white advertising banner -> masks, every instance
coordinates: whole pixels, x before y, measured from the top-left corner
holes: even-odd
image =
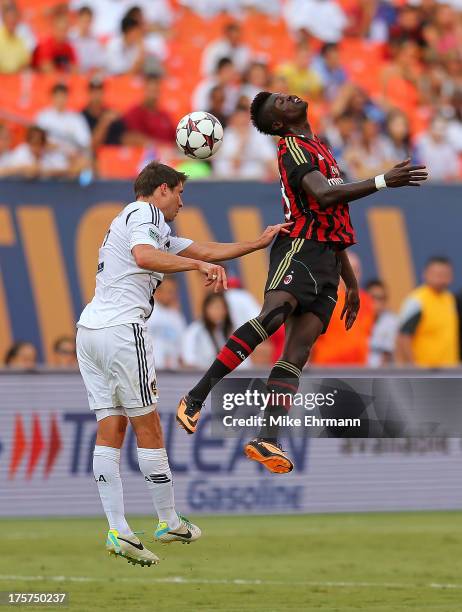
[[[298,435],[283,441],[296,465],[295,471],[287,475],[272,475],[243,455],[242,448],[247,437],[245,433],[240,438],[225,438],[212,434],[208,408],[201,419],[201,426],[195,435],[189,436],[175,424],[175,412],[178,399],[197,377],[186,374],[161,373],[159,377],[160,400],[159,405],[174,482],[178,510],[184,513],[280,513],[444,509],[462,508],[462,489],[459,482],[462,469],[462,444],[458,438],[362,439],[312,439]],[[92,470],[92,457],[97,421],[88,408],[85,390],[79,373],[43,373],[31,374],[1,373],[0,378],[0,516],[97,515],[101,510]],[[138,468],[135,438],[129,428],[122,455],[122,471],[127,513],[147,514],[152,512],[151,501]]]

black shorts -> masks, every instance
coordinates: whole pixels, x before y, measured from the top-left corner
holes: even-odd
[[[278,236],[273,244],[270,255],[270,266],[265,291],[280,290],[291,293],[297,299],[298,303],[295,313],[311,312],[318,316],[324,325],[323,334],[327,330],[337,299],[337,293],[340,275],[341,263],[336,251],[331,243],[321,242],[311,240],[292,238],[288,236]]]

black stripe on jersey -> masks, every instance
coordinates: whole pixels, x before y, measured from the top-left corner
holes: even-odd
[[[157,226],[159,225],[160,217],[158,209],[152,205],[150,205],[151,207],[152,219],[152,223]]]
[[[146,399],[142,382],[141,363],[139,343],[138,344],[137,328],[136,324],[132,324],[134,334],[136,351],[137,355],[138,365],[138,371],[140,391],[143,404],[143,407],[148,406]]]
[[[135,212],[139,210],[139,208],[133,210],[127,215],[126,220],[126,226],[128,223],[128,221],[131,215]]]
[[[140,338],[141,358],[142,363],[145,375],[145,388],[146,396],[148,401],[148,405],[152,405],[152,398],[149,387],[149,373],[148,369],[146,352],[144,339],[141,327],[137,323]]]

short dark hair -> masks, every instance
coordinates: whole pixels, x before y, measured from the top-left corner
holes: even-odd
[[[176,170],[164,164],[154,161],[145,166],[136,179],[134,185],[134,190],[136,198],[141,197],[146,197],[152,195],[156,188],[165,183],[171,189],[182,183],[186,182],[188,176],[184,173]]]
[[[140,27],[140,25],[139,21],[134,18],[130,16],[126,16],[122,19],[121,24],[121,31],[124,35],[125,34],[139,27]]]
[[[57,93],[64,93],[68,94],[69,92],[69,88],[66,83],[59,82],[54,84],[51,90],[51,94],[54,95]]]
[[[263,112],[263,108],[272,93],[267,91],[261,91],[254,98],[250,106],[250,114],[251,122],[259,132],[268,135],[281,135],[279,132],[274,130],[272,126],[273,120],[270,112]]]
[[[4,361],[5,365],[9,365],[13,359],[17,356],[20,350],[25,346],[31,345],[34,346],[31,342],[25,341],[18,341],[11,345],[5,354]]]
[[[93,16],[93,11],[89,6],[85,5],[78,10],[78,14],[79,16],[87,14],[88,15]]]
[[[72,336],[60,336],[54,341],[53,346],[53,352],[57,353],[61,351],[62,349],[62,345],[65,343],[69,342],[74,344],[75,347],[75,338]]]
[[[321,46],[320,54],[323,56],[327,55],[331,50],[337,50],[339,46],[338,45],[337,43],[329,42],[328,43],[324,43],[322,47]]]
[[[432,256],[427,260],[425,265],[425,269],[429,267],[430,265],[435,264],[440,264],[452,266],[452,262],[451,261],[447,256],[439,255],[436,255]]]
[[[385,290],[387,290],[383,281],[377,278],[374,278],[369,280],[368,281],[365,285],[365,289],[368,291],[373,287],[379,287]]]
[[[228,57],[221,57],[216,64],[215,72],[219,72],[223,67],[234,64],[233,63],[232,60]]]

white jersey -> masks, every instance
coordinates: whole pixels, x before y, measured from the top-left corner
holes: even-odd
[[[151,315],[154,303],[153,293],[163,278],[163,274],[142,269],[136,263],[132,251],[134,245],[147,244],[161,250],[176,254],[187,248],[193,240],[171,236],[171,228],[166,223],[162,212],[156,207],[146,202],[136,201],[125,207],[112,222],[99,251],[95,295],[90,303],[85,307],[77,324],[78,327],[97,329],[130,323],[144,323]]]

